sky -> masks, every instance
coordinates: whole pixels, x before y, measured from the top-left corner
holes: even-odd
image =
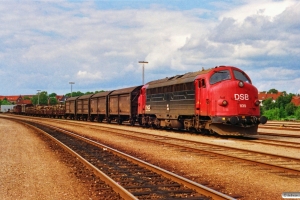
[[[71,92],[71,82],[76,82],[72,86],[72,91],[91,92],[105,90],[111,90],[133,86],[142,85],[142,65],[138,61],[148,61],[145,65],[145,82],[222,65],[228,65],[237,67],[243,70],[248,74],[259,91],[267,91],[274,88],[278,90],[296,94],[300,94],[300,0],[163,0],[62,0],[0,0],[0,95],[22,95],[37,94],[37,90],[63,95]]]

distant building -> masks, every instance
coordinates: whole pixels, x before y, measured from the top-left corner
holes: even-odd
[[[31,98],[36,95],[16,95],[4,96],[0,95],[0,100],[2,100],[6,99],[13,104],[32,104],[31,101],[32,100],[24,100],[24,97],[27,97],[31,99]],[[64,95],[57,95],[56,97],[57,101],[61,103],[65,102],[66,98]]]
[[[300,97],[298,96],[293,96],[291,102],[296,106],[300,106]]]
[[[277,102],[276,101],[278,97],[283,95],[284,93],[281,92],[275,93],[259,92],[258,97],[258,98],[262,105],[262,101],[266,100],[267,99],[271,98],[273,102]]]
[[[0,100],[8,99],[6,100],[10,102],[13,104],[15,104],[18,100],[22,100],[22,96],[20,95],[16,95],[14,96],[0,96]]]
[[[274,104],[279,97],[284,95],[284,93],[282,92],[275,93],[259,92],[258,97],[259,101],[261,102],[261,106],[263,106],[262,100],[263,101],[270,98],[272,99],[272,102],[274,102]],[[293,96],[291,102],[296,106],[300,106],[300,96]]]
[[[9,112],[13,111],[13,107],[16,105],[0,105],[0,112]]]
[[[62,103],[66,101],[67,97],[63,95],[56,95],[56,98],[58,102]]]

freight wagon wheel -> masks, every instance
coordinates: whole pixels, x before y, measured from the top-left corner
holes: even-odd
[[[92,122],[94,121],[94,117],[92,115],[90,118],[91,123]]]
[[[133,126],[135,125],[135,119],[131,119],[130,121],[130,125]]]
[[[122,120],[123,119],[119,118],[118,117],[117,122],[120,126],[122,124]]]

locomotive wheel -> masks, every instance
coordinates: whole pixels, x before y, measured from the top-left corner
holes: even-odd
[[[139,117],[138,122],[140,126],[144,125],[142,123],[142,119],[140,118]]]

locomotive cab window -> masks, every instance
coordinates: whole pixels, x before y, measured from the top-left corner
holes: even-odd
[[[244,82],[247,82],[251,84],[251,82],[247,76],[243,73],[239,71],[235,70],[233,70],[235,78],[235,79],[240,80]]]
[[[215,71],[215,73],[211,76],[209,81],[211,85],[225,80],[230,80],[231,78],[229,70],[224,70],[220,71]]]

